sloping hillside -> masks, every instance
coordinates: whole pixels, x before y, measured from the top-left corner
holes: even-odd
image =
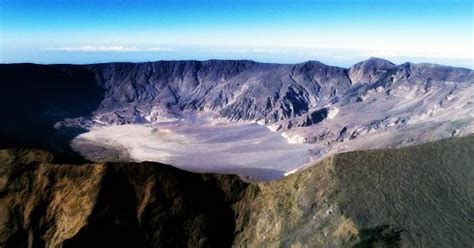
[[[194,174],[156,163],[57,164],[52,154],[37,150],[10,149],[0,151],[0,245],[4,247],[88,247],[92,246],[137,247],[333,247],[347,246],[364,247],[370,246],[391,247],[468,247],[474,243],[474,201],[474,136],[454,138],[428,144],[397,149],[353,152],[336,155],[307,169],[277,181],[250,185],[231,175]]]
[[[364,247],[371,244],[386,244],[382,246],[407,247],[468,247],[474,243],[474,148],[474,135],[469,137],[450,139],[427,144],[397,149],[362,151],[339,154],[312,167],[281,180],[259,185],[259,191],[257,195],[240,202],[236,239],[235,243],[248,245],[252,247],[288,247],[292,245],[327,247],[353,246]]]

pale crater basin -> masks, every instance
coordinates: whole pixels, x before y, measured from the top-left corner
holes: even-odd
[[[311,164],[316,158],[311,151],[311,144],[292,144],[279,133],[271,131],[264,126],[253,123],[247,124],[207,125],[179,124],[137,124],[102,126],[93,127],[89,132],[80,135],[73,140],[71,144],[73,148],[88,159],[95,161],[101,161],[85,148],[90,146],[108,147],[127,152],[128,160],[135,161],[154,161],[172,165],[181,169],[197,172],[223,173],[237,174],[249,180],[268,180],[280,178],[287,172]],[[104,149],[102,153],[111,149]]]

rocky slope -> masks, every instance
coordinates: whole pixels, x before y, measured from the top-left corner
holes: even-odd
[[[58,164],[52,154],[38,150],[14,149],[0,151],[0,246],[5,247],[87,247],[95,246],[134,247],[345,247],[468,247],[474,243],[473,227],[474,197],[474,136],[454,138],[424,145],[395,149],[352,152],[333,156],[311,167],[280,180],[267,183],[249,184],[241,181],[238,177],[229,175],[195,174],[155,163]]]
[[[100,121],[116,123],[148,121],[153,121],[168,117],[183,118],[182,111],[205,111],[215,113],[215,117],[225,118],[231,121],[259,121],[266,124],[271,124],[297,117],[307,121],[300,122],[280,123],[277,128],[288,129],[299,126],[307,126],[321,122],[324,118],[315,117],[314,113],[329,107],[337,108],[348,106],[367,104],[374,100],[379,106],[394,98],[402,101],[406,92],[419,100],[426,96],[443,94],[443,97],[456,98],[457,93],[467,90],[473,93],[474,74],[472,70],[427,64],[414,64],[408,63],[397,66],[385,60],[372,58],[348,69],[330,66],[314,61],[294,65],[266,64],[249,61],[195,61],[161,62],[142,64],[116,64],[94,65],[90,67],[99,77],[99,82],[106,90],[105,98],[95,115]],[[398,112],[408,111],[417,112],[417,104],[407,102],[410,108],[398,109]],[[447,99],[439,98],[440,102],[429,99],[431,105],[449,105]],[[374,108],[375,114],[389,116],[390,112],[381,113]],[[368,112],[360,112],[356,114],[365,114]]]
[[[68,154],[75,152],[95,161],[111,154],[130,154],[119,157],[137,161],[149,160],[167,162],[166,158],[155,154],[167,153],[166,149],[155,149],[164,143],[150,145],[148,131],[143,138],[124,127],[119,133],[129,133],[132,138],[143,139],[130,145],[130,136],[123,140],[104,127],[127,124],[148,125],[152,131],[156,125],[175,125],[166,132],[171,143],[177,143],[172,154],[185,154],[172,163],[191,170],[205,166],[190,159],[200,154],[189,154],[190,148],[181,146],[184,142],[197,142],[195,146],[203,145],[202,133],[193,133],[189,130],[197,130],[204,126],[212,128],[223,125],[232,126],[257,123],[281,135],[290,143],[312,145],[294,157],[306,156],[302,163],[285,165],[277,169],[285,173],[305,166],[307,161],[318,161],[335,153],[356,150],[406,146],[474,133],[474,74],[472,70],[438,65],[405,63],[398,66],[384,59],[372,58],[348,68],[331,66],[315,61],[296,64],[274,64],[245,61],[212,60],[206,61],[163,61],[144,63],[115,63],[84,65],[40,65],[22,64],[0,65],[1,82],[0,105],[5,118],[0,124],[0,147],[35,147]],[[247,164],[236,163],[240,158],[235,156],[243,146],[239,140],[229,139],[224,142],[236,144],[228,150],[230,159],[207,157],[213,163],[222,163],[223,167],[251,169],[270,168],[271,161],[250,160]],[[212,145],[219,148],[224,141],[220,140]],[[266,152],[257,148],[251,148],[256,152]],[[187,133],[179,133],[183,126]],[[233,136],[231,131],[222,136]],[[97,134],[90,132],[102,128]],[[72,140],[74,151],[69,147]],[[264,143],[263,139],[253,143]],[[222,151],[212,150],[210,154]]]

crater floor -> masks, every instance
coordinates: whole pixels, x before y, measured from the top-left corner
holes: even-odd
[[[205,172],[238,174],[250,180],[266,180],[277,179],[294,170],[309,164],[317,158],[311,151],[314,146],[307,144],[291,144],[278,132],[273,132],[264,126],[253,123],[247,124],[210,125],[181,124],[136,124],[95,127],[88,132],[80,135],[72,143],[73,148],[87,158],[94,161],[109,160],[111,156],[123,155],[116,160],[152,161],[170,164],[182,169],[197,172]],[[90,149],[97,146],[104,149]]]

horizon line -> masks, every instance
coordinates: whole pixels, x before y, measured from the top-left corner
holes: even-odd
[[[220,61],[246,61],[261,64],[288,65],[295,65],[308,63],[312,62],[316,62],[328,66],[335,67],[347,69],[352,67],[360,63],[371,60],[383,60],[388,62],[396,66],[400,66],[405,64],[424,65],[433,65],[447,67],[466,69],[470,70],[474,70],[474,68],[470,68],[461,66],[456,66],[444,64],[437,63],[421,62],[416,63],[414,62],[406,61],[402,63],[397,64],[387,59],[380,57],[371,56],[366,59],[357,62],[348,67],[333,65],[326,63],[316,59],[314,60],[305,60],[300,62],[292,63],[285,63],[262,61],[250,59],[201,59],[170,59],[154,60],[133,62],[131,61],[114,61],[91,63],[46,63],[24,62],[6,63],[0,62],[0,65],[18,65],[22,64],[41,65],[71,65],[84,66],[89,65],[112,64],[141,64],[163,62],[197,62]]]

